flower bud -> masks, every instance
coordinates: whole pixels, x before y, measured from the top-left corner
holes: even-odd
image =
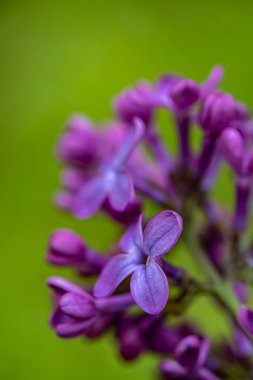
[[[230,124],[236,117],[236,103],[234,99],[230,94],[219,91],[215,91],[206,97],[203,104],[202,108],[200,112],[200,122],[204,130],[208,131],[210,133],[214,134],[218,134]]]
[[[220,150],[222,154],[226,160],[237,173],[241,173],[240,172],[242,168],[244,148],[243,140],[241,135],[236,129],[230,128],[226,128],[222,133],[220,137],[219,144]]]
[[[191,106],[198,100],[199,96],[199,87],[195,81],[188,79],[183,79],[173,86],[173,87],[170,93],[170,95],[177,108],[183,109],[187,108]]]
[[[59,304],[61,311],[70,317],[75,318],[85,319],[94,317],[96,314],[96,309],[95,304],[92,298],[88,293],[84,292],[82,293],[84,294],[78,294],[71,292],[69,292],[64,295],[60,298]]]
[[[46,256],[47,261],[53,264],[58,265],[71,265],[80,263],[84,257],[86,248],[85,244],[82,238],[71,230],[63,229],[58,229],[51,234],[49,239],[48,246],[48,250]]]

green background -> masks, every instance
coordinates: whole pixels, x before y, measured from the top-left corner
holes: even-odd
[[[114,226],[101,216],[86,222],[74,222],[70,216],[60,213],[52,206],[51,198],[58,185],[59,168],[53,157],[53,147],[65,120],[71,112],[84,111],[96,120],[111,117],[110,98],[123,87],[141,78],[153,79],[162,72],[175,70],[201,81],[214,63],[222,63],[227,71],[223,88],[231,90],[237,97],[253,107],[253,58],[252,49],[253,27],[253,3],[249,1],[158,1],[77,1],[60,1],[54,0],[28,1],[0,0],[0,73],[1,77],[0,104],[1,132],[0,144],[1,194],[1,291],[0,378],[5,380],[14,379],[56,379],[114,379],[151,378],[156,360],[148,356],[132,364],[124,364],[118,357],[111,336],[96,342],[85,342],[81,339],[65,341],[57,338],[47,325],[49,310],[48,291],[44,285],[46,277],[55,273],[66,273],[46,265],[43,258],[47,237],[50,231],[57,227],[67,226],[76,228],[96,247],[103,247],[111,241]],[[216,332],[216,322],[206,315],[206,326]],[[229,189],[223,186],[218,195],[225,200]]]

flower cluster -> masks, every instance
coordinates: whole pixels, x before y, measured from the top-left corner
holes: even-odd
[[[111,329],[114,333],[120,355],[126,360],[132,360],[149,350],[163,357],[159,366],[160,376],[165,379],[186,380],[253,379],[253,309],[249,308],[250,287],[253,282],[253,241],[249,235],[249,231],[253,177],[253,123],[248,108],[232,96],[218,88],[223,76],[223,69],[217,65],[202,83],[174,74],[163,75],[154,83],[142,82],[121,92],[113,101],[114,120],[97,126],[84,116],[76,115],[70,119],[57,144],[57,156],[63,166],[61,178],[62,188],[55,196],[56,205],[79,219],[87,219],[98,213],[103,213],[121,227],[123,232],[119,241],[114,241],[106,254],[88,246],[82,237],[69,229],[58,229],[49,236],[46,258],[50,264],[74,268],[80,284],[75,284],[61,277],[50,277],[47,282],[52,291],[54,310],[49,323],[61,338],[84,336],[92,340]],[[218,313],[223,313],[231,327],[231,336],[215,341],[198,327],[201,318],[193,322],[188,320],[187,310],[201,293],[213,300]],[[225,164],[233,174],[234,204],[227,210],[218,203],[213,193],[221,167]],[[157,111],[162,108],[168,111],[174,121],[178,142],[178,152],[173,155],[161,137],[157,119]],[[178,240],[183,243],[202,274],[201,279],[193,277],[187,269],[171,263],[172,251]],[[193,147],[192,132],[197,128],[201,131],[201,139],[198,150]]]

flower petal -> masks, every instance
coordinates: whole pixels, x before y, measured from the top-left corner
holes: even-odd
[[[184,377],[187,374],[184,368],[179,365],[176,361],[172,360],[163,360],[160,364],[160,369],[163,374],[170,379],[173,380],[184,378]]]
[[[58,335],[59,336],[63,338],[73,338],[84,334],[93,324],[95,320],[96,319],[89,319],[84,321],[78,322],[74,321],[72,322],[62,323],[58,325],[57,324],[56,331]]]
[[[109,194],[108,193],[109,202],[112,208],[118,211],[123,211],[133,199],[134,198],[134,194],[133,183],[131,178],[126,172],[122,171],[117,171],[115,174],[115,178],[111,186],[111,188]]]
[[[49,278],[48,278],[46,284],[51,287],[57,294],[62,295],[66,293],[71,292],[76,294],[80,294],[82,295],[87,293],[81,288],[77,285],[61,277],[57,276],[53,276]],[[90,298],[92,299],[91,295]]]
[[[146,251],[147,251],[151,258],[154,258],[162,255],[169,251],[176,243],[182,231],[183,224],[180,215],[172,211],[167,210],[159,213],[152,218],[147,224],[144,230],[144,247]]]
[[[95,285],[94,290],[94,295],[99,298],[104,297],[111,295],[120,283],[138,267],[138,263],[136,262],[135,257],[125,254],[120,254],[113,257],[104,268],[101,273]]]
[[[143,219],[142,215],[140,215],[137,222],[128,228],[124,235],[121,238],[119,244],[120,248],[126,253],[131,254],[138,256],[140,255],[141,248],[143,245],[142,218]]]
[[[103,181],[103,177],[99,177],[101,178],[96,178],[85,184],[79,193],[74,205],[73,210],[76,217],[81,218],[87,218],[94,214],[102,205],[106,197],[107,189],[106,183]]]
[[[220,380],[220,378],[219,378],[214,374],[207,369],[205,368],[201,368],[198,372],[198,380]]]
[[[146,312],[150,314],[159,314],[165,306],[167,302],[168,296],[168,282],[166,277],[160,266],[155,263],[154,261],[150,261],[148,265],[139,265],[135,271],[132,277],[131,282],[131,292],[136,304]]]

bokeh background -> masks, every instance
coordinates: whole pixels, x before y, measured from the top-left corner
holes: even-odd
[[[56,379],[116,379],[151,378],[156,360],[150,356],[142,358],[133,364],[124,364],[119,358],[111,337],[106,337],[96,342],[85,342],[80,339],[67,341],[59,340],[48,327],[47,322],[50,306],[45,281],[47,276],[61,272],[47,266],[43,259],[46,240],[50,231],[57,227],[72,227],[84,234],[88,242],[99,248],[105,247],[113,236],[114,226],[101,216],[86,222],[74,222],[70,216],[60,213],[51,204],[52,195],[58,186],[59,168],[53,157],[53,147],[68,114],[78,111],[87,112],[94,120],[105,119],[111,117],[110,98],[122,88],[140,78],[153,79],[162,72],[172,70],[181,72],[197,80],[202,80],[214,63],[221,63],[227,72],[222,88],[231,90],[238,98],[248,103],[253,109],[253,57],[252,50],[253,28],[253,1],[222,0],[202,1],[96,0],[90,1],[82,0],[0,0],[0,109],[1,129],[0,142],[1,246],[0,267],[1,289],[0,378],[4,380]],[[221,325],[218,317],[212,318],[206,308],[205,327],[215,334]],[[222,186],[218,196],[225,199],[229,188]],[[196,307],[195,314],[200,312]]]

